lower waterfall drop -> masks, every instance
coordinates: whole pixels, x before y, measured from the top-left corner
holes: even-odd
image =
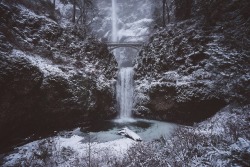
[[[119,118],[122,119],[130,119],[132,115],[133,99],[134,86],[133,75],[134,74],[133,67],[122,67],[124,68],[120,68],[118,77],[117,88],[117,100],[119,108],[120,113],[119,114]]]

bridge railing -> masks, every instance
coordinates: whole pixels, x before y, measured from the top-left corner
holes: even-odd
[[[144,44],[141,42],[106,42],[106,44]]]
[[[143,43],[135,42],[108,42],[106,43],[107,45],[110,49],[111,50],[122,47],[127,47],[132,48],[137,50],[141,50],[140,49],[143,45]]]
[[[107,42],[106,44],[110,46],[122,46],[124,45],[129,46],[127,45],[134,46],[142,46],[143,44],[144,43],[132,42]]]

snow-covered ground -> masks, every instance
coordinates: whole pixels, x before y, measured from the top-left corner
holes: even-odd
[[[86,159],[90,158],[91,163],[98,160],[100,165],[104,166],[108,166],[106,162],[110,159],[121,159],[124,154],[126,153],[127,149],[136,142],[127,138],[119,139],[112,141],[101,143],[93,142],[89,143],[85,143],[81,142],[85,137],[74,135],[68,138],[64,137],[57,137],[33,142],[25,145],[21,147],[17,148],[18,152],[10,155],[5,158],[6,162],[3,167],[19,165],[21,166],[25,166],[28,164],[24,164],[28,161],[31,161],[31,167],[35,164],[45,165],[42,159],[39,158],[39,154],[41,156],[47,151],[53,157],[50,157],[52,161],[62,167],[75,165],[75,163],[83,164],[87,163]],[[63,155],[63,153],[66,149],[71,154]],[[63,156],[68,156],[66,161]]]
[[[162,136],[166,137],[167,139],[176,127],[176,125],[167,123],[149,120],[142,120],[134,120],[134,122],[123,122],[118,123],[115,121],[111,124],[114,124],[114,127],[108,130],[102,130],[95,132],[84,133],[80,131],[80,127],[70,132],[64,132],[57,136],[39,140],[32,142],[20,147],[16,148],[15,152],[5,157],[4,167],[10,166],[14,166],[14,164],[23,165],[25,166],[25,163],[29,162],[33,165],[36,163],[42,165],[46,162],[47,164],[49,160],[41,159],[41,155],[47,154],[47,158],[57,163],[61,166],[77,165],[74,163],[85,164],[90,160],[92,164],[92,161],[98,162],[99,165],[104,166],[109,166],[108,162],[112,160],[112,163],[116,161],[121,161],[127,153],[128,149],[132,146],[137,143],[137,142],[130,138],[123,137],[118,134],[121,129],[120,127],[124,127],[128,126],[130,128],[129,133],[145,141],[152,141]]]

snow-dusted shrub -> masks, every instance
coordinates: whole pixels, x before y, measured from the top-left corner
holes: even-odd
[[[250,166],[249,155],[250,157],[250,144],[249,140],[250,128],[249,119],[250,117],[249,106],[242,107],[228,106],[215,115],[214,117],[192,127],[179,127],[172,135],[170,139],[161,138],[160,143],[159,141],[140,143],[130,148],[121,166],[132,166],[130,167],[139,166],[148,167],[152,166],[156,167],[167,166],[180,166],[184,167],[193,166],[211,166],[215,167],[224,166]]]
[[[183,166],[181,167],[190,166],[226,166],[235,163],[236,159],[238,164],[244,164],[248,163],[246,156],[248,153],[246,148],[241,150],[235,151],[230,151],[230,145],[222,140],[225,136],[218,134],[202,134],[202,132],[192,128],[185,128],[181,127],[176,131],[170,139],[166,140],[163,137],[161,141],[162,142],[156,141],[148,143],[140,143],[130,148],[126,156],[123,161],[123,166],[132,166],[130,167],[139,166],[148,167],[153,166],[157,167],[166,166]]]
[[[243,166],[250,166],[250,158],[249,160],[250,154],[250,141],[246,139],[240,138],[239,138],[237,142],[230,146],[231,154],[232,160],[233,158],[233,163],[237,163]]]
[[[249,131],[250,123],[249,121],[250,117],[249,108],[248,110],[247,107],[242,109],[236,108],[231,110],[231,114],[227,121],[225,122],[224,126],[225,132],[227,135],[225,136],[228,143],[235,143],[240,137],[249,139],[250,137]]]
[[[121,164],[118,166],[131,167],[150,167],[154,166],[155,167],[164,166],[168,166],[168,164],[166,160],[163,155],[165,154],[163,153],[161,153],[162,142],[156,141],[158,142],[152,142],[140,143],[136,144],[129,149]]]
[[[181,127],[183,128],[178,129],[170,140],[167,140],[165,149],[168,154],[167,159],[171,166],[227,166],[232,160],[230,158],[229,143],[223,140],[225,136],[223,134],[205,133],[200,129],[196,128],[185,128]]]
[[[93,146],[89,141],[89,143],[84,154],[80,154],[70,147],[65,147],[61,145],[59,140],[56,139],[58,138],[49,138],[47,139],[35,142],[20,151],[19,152],[18,157],[16,157],[12,158],[13,162],[9,161],[5,166],[28,167],[45,167],[68,166],[86,166],[90,167],[95,166],[100,166],[101,163],[100,159],[91,156],[96,153],[94,149],[92,148]]]
[[[58,156],[60,153],[58,150],[57,146],[54,141],[50,138],[47,139],[36,143],[37,142],[35,142],[25,149],[23,149],[19,156],[18,160],[17,160],[11,164],[15,166],[20,166],[24,167],[29,166],[52,166],[56,164]]]
[[[120,158],[119,160],[119,155],[113,157],[113,150],[106,147],[100,148],[96,142],[92,142],[93,139],[88,135],[86,138],[86,143],[82,144],[80,143],[76,143],[82,146],[72,145],[74,139],[57,137],[53,137],[33,142],[21,147],[17,149],[18,153],[12,154],[5,158],[5,161],[2,167],[56,167],[60,166],[61,167],[67,167],[71,166],[73,167],[77,166],[90,167],[102,167],[100,166],[110,167],[117,166],[122,163]],[[79,139],[79,136],[75,138],[75,139]]]

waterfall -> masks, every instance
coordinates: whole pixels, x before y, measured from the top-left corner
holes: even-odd
[[[117,86],[117,101],[119,106],[120,114],[120,119],[129,118],[130,118],[132,114],[133,100],[133,80],[133,76],[134,70],[133,72],[133,67],[124,67],[126,68],[121,68],[119,71]]]
[[[118,35],[117,20],[117,4],[116,0],[112,0],[112,42],[118,42]]]
[[[121,53],[118,48],[118,50],[117,50],[113,52],[117,60],[120,68],[119,71],[116,88],[116,95],[117,103],[119,110],[119,118],[122,120],[130,118],[132,114],[133,100],[133,68],[131,67],[121,67],[120,64],[122,64],[121,60],[116,57],[119,57]],[[117,19],[118,21],[117,14],[117,4],[116,0],[112,0],[112,42],[118,42],[118,34]]]

